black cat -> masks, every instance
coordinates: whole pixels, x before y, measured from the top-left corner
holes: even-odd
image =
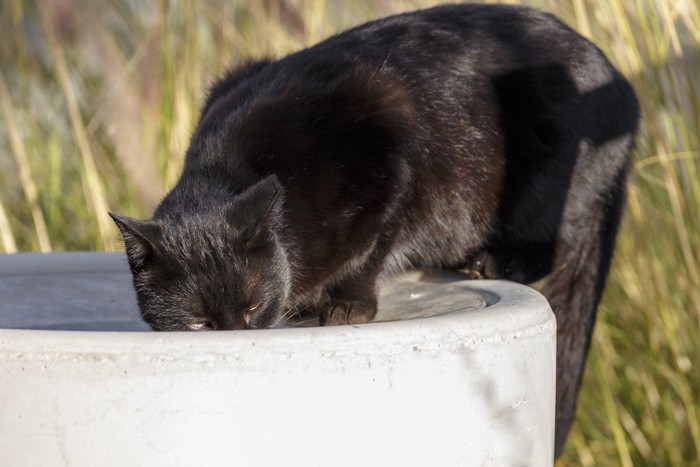
[[[148,221],[112,215],[123,235],[143,318],[156,330],[264,328],[274,326],[299,310],[316,310],[324,324],[362,323],[372,319],[376,310],[378,277],[409,268],[467,268],[475,277],[508,278],[524,282],[538,281],[556,313],[558,325],[557,452],[561,450],[569,429],[598,304],[609,267],[625,197],[625,183],[639,117],[638,103],[631,87],[596,47],[552,16],[523,6],[445,5],[365,24],[279,60],[250,62],[228,73],[210,92],[188,152],[182,177]]]

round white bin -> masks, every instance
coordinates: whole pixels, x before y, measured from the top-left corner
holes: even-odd
[[[531,288],[504,281],[468,281],[457,275],[413,273],[394,278],[382,287],[377,322],[358,325],[196,333],[154,333],[140,320],[125,256],[100,252],[0,255],[0,464],[10,466],[391,466],[551,465],[553,456],[556,324],[545,298]]]

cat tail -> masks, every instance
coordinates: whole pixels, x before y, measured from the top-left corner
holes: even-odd
[[[593,202],[597,205],[592,209],[584,209],[587,215],[569,223],[567,229],[576,226],[569,232],[560,232],[560,239],[555,249],[552,272],[535,285],[547,298],[556,316],[557,322],[557,378],[555,456],[560,456],[575,415],[577,393],[579,389],[590,344],[598,306],[610,267],[619,226],[626,198],[626,181],[630,166],[628,158],[626,163],[616,174],[609,190]],[[578,215],[574,211],[566,217]]]

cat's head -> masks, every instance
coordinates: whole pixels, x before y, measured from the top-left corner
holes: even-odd
[[[154,330],[200,330],[261,328],[273,326],[280,320],[290,291],[291,279],[289,259],[278,235],[282,226],[283,189],[275,177],[271,175],[224,204],[194,215],[179,216],[165,214],[151,220],[139,220],[111,214],[123,236],[142,317]]]

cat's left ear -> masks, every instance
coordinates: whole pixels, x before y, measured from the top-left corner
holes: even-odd
[[[119,229],[123,237],[130,266],[133,268],[137,268],[143,265],[150,257],[155,256],[158,252],[157,245],[162,235],[162,231],[160,225],[152,221],[135,219],[109,212],[110,215]]]
[[[284,193],[284,188],[275,175],[271,175],[264,178],[241,194],[228,206],[226,215],[227,219],[240,233],[240,238],[244,240],[247,248],[255,247],[265,237],[265,233],[275,228],[281,221]]]

